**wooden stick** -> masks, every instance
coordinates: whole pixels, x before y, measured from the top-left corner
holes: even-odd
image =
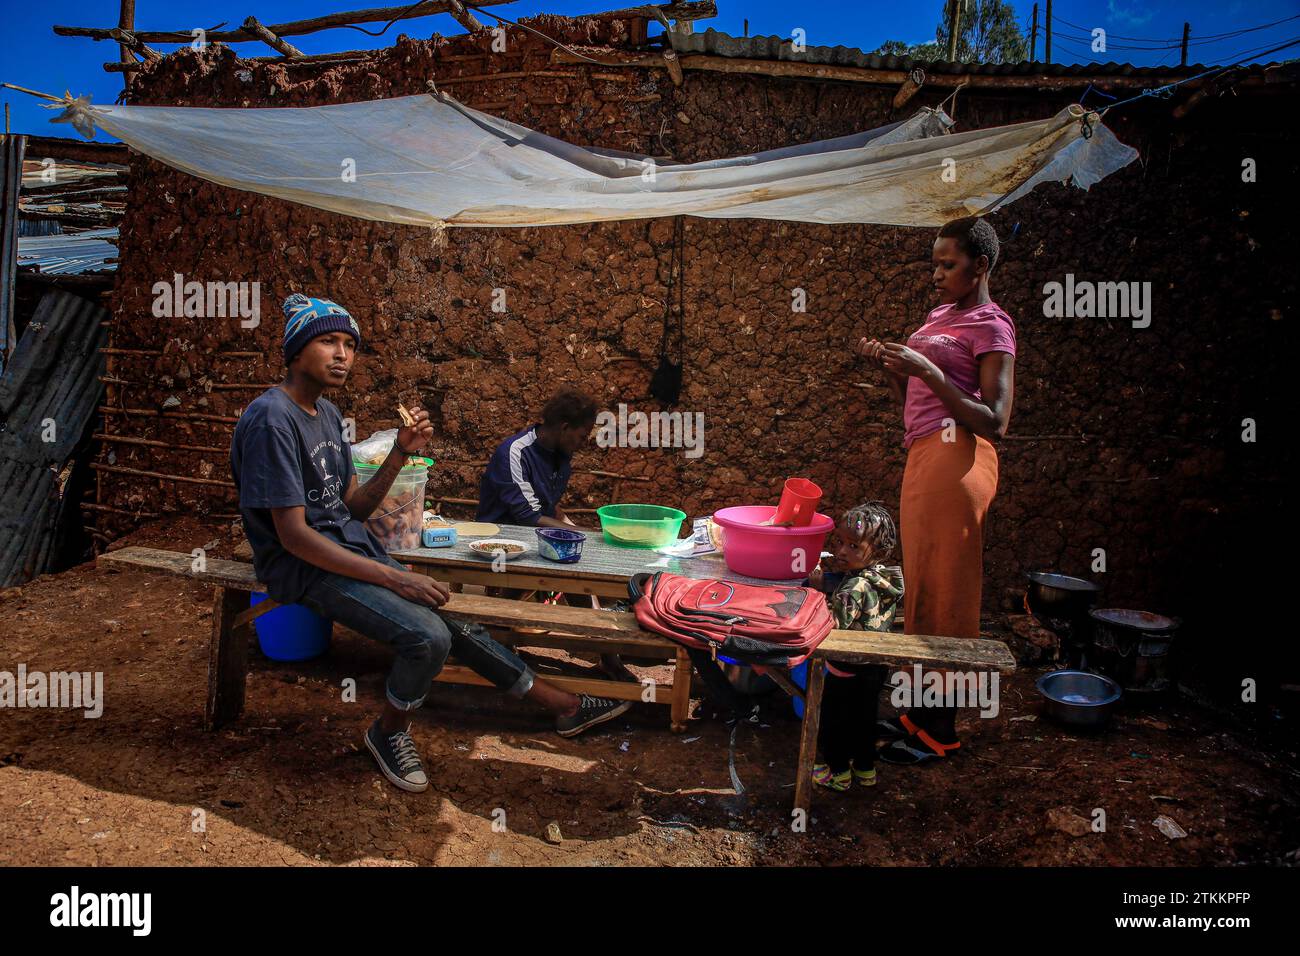
[[[122,39],[123,34],[129,35],[134,26],[134,16],[135,0],[121,0],[119,22],[116,30],[110,31],[110,35],[116,35],[119,40],[119,59],[122,64],[135,64],[135,59],[131,53],[131,45]],[[127,74],[124,78],[124,87],[129,90],[132,77]]]
[[[89,502],[82,502],[79,507],[89,510],[103,512],[120,514],[136,518],[149,519],[159,518],[160,514],[156,512],[140,512]]]
[[[161,480],[174,481],[229,488],[233,490],[237,487],[233,482],[185,476],[170,475],[165,473],[97,463],[92,463],[90,468],[108,473],[114,473],[153,478]]]
[[[908,79],[908,71],[871,69],[791,61],[775,61],[719,57],[706,54],[678,56],[682,69],[827,81],[840,81],[899,86]],[[1142,88],[1183,79],[1173,75],[1131,77],[1103,75],[1037,76],[937,74],[927,75],[926,85],[947,88],[966,85],[972,88],[1004,89],[1023,88],[1047,92],[1084,87],[1090,83],[1100,87],[1125,89]],[[664,69],[665,64],[660,54],[623,53],[599,50],[604,67],[632,67]],[[550,55],[551,62],[559,64],[582,64],[587,61],[556,48]],[[1262,77],[1246,77],[1240,85],[1262,85],[1267,81]],[[1206,81],[1198,80],[1184,84],[1190,87]]]
[[[97,350],[102,354],[113,355],[160,356],[165,353],[161,350],[134,349],[105,347]],[[265,353],[261,351],[231,351],[219,352],[210,353],[215,357],[228,358],[265,358]]]
[[[110,415],[116,415],[169,418],[181,420],[207,421],[234,424],[238,422],[237,417],[190,413],[166,412],[153,410],[121,407],[99,406],[98,410],[101,414]]]
[[[453,5],[445,0],[428,0],[416,6],[407,5],[334,13],[297,21],[265,25],[267,29],[278,37],[305,35],[327,29],[361,23],[380,22],[417,18],[451,12]],[[188,44],[194,39],[190,30],[178,31],[135,31],[135,37],[146,42]],[[98,40],[111,39],[111,29],[55,25],[52,29],[56,35],[87,37]],[[243,42],[263,39],[245,29],[225,31],[209,31],[206,35],[207,42]],[[478,7],[501,5],[512,0],[474,0]]]
[[[683,85],[684,77],[680,61],[675,51],[670,48],[664,50],[662,56],[664,65],[668,72],[674,86],[679,87]]]
[[[228,454],[231,449],[214,446],[192,445],[186,445],[132,436],[115,435],[99,432],[92,434],[92,439],[97,439],[103,442],[112,442],[170,449],[174,450],[189,451],[217,454]]]
[[[149,60],[158,60],[163,56],[157,51],[146,45],[127,29],[118,28],[111,31],[112,36],[119,41],[121,45],[142,56]],[[135,62],[131,59],[127,59],[122,62]]]
[[[454,19],[465,28],[468,32],[472,33],[483,29],[483,25],[467,10],[461,0],[449,0],[450,12]]]
[[[264,42],[282,54],[292,59],[299,59],[304,56],[301,51],[285,41],[264,26],[254,17],[250,15],[243,23],[243,29],[252,33]]]

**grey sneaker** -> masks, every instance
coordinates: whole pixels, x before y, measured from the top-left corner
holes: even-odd
[[[558,717],[556,725],[557,734],[564,737],[572,737],[595,725],[612,719],[626,712],[632,706],[632,701],[623,701],[580,694],[578,708],[574,715]]]
[[[428,787],[428,779],[425,773],[415,744],[409,733],[409,727],[387,736],[382,730],[377,718],[365,735],[366,746],[374,756],[384,776],[397,787],[409,792],[424,792]]]

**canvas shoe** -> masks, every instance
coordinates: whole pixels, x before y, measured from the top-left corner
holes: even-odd
[[[365,735],[366,746],[374,756],[384,776],[397,787],[409,792],[424,792],[429,784],[415,744],[409,733],[409,727],[391,734],[384,734],[377,718]]]
[[[632,705],[632,701],[623,701],[580,694],[578,708],[574,715],[557,717],[556,731],[562,737],[572,737],[595,725],[612,719],[626,712]]]

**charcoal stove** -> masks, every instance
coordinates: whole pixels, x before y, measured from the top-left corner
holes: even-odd
[[[1117,681],[1128,695],[1146,695],[1154,699],[1170,690],[1172,686],[1168,665],[1169,651],[1181,622],[1177,619],[1145,611],[1119,608],[1100,608],[1089,611],[1092,624],[1091,662],[1095,669]]]

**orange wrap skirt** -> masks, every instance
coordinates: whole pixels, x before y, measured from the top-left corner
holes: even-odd
[[[956,441],[943,442],[944,429],[914,440],[908,452],[901,493],[900,528],[905,586],[904,601],[905,629],[910,634],[979,638],[983,564],[983,534],[986,515],[997,490],[998,460],[993,444],[960,427],[956,429]]]

